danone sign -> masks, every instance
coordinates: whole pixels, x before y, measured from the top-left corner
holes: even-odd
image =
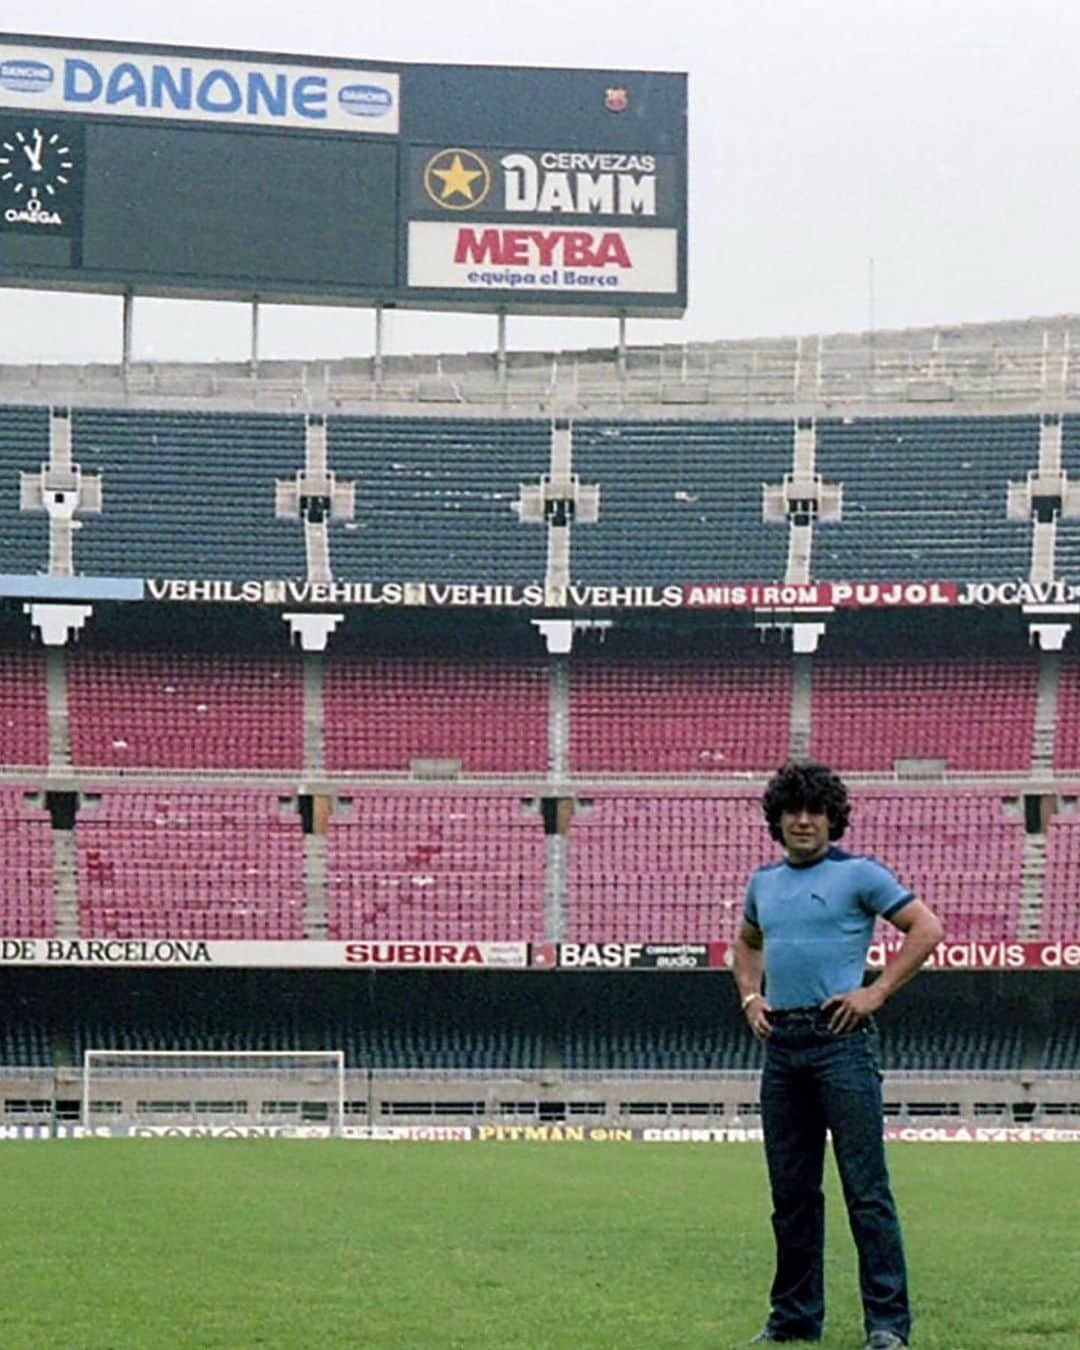
[[[275,127],[333,130],[349,133],[397,133],[399,117],[399,78],[397,73],[355,68],[309,66],[291,61],[245,61],[221,55],[198,57],[162,51],[104,50],[87,46],[32,46],[0,37],[0,106],[27,110]]]

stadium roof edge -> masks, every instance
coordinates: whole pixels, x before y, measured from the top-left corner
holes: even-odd
[[[849,333],[733,339],[615,348],[509,352],[498,362],[493,352],[393,355],[364,358],[172,363],[0,364],[0,403],[187,408],[213,406],[221,410],[422,414],[449,417],[608,415],[686,419],[841,415],[855,410],[895,416],[1025,413],[1080,405],[1080,314]]]

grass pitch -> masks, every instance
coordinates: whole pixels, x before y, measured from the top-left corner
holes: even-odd
[[[0,1268],[4,1273],[0,1344],[6,1350],[62,1344],[81,1350],[168,1347],[416,1347],[506,1350],[700,1350],[741,1346],[763,1321],[772,1257],[763,1161],[757,1145],[438,1144],[160,1140],[0,1143]],[[917,1319],[914,1342],[927,1350],[978,1350],[982,1347],[1080,1349],[1080,1147],[1065,1145],[904,1145],[891,1148],[890,1165],[904,1221]],[[862,1338],[853,1253],[834,1176],[829,1176],[828,1320],[824,1347],[859,1347]]]

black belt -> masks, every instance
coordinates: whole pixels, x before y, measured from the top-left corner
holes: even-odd
[[[766,1011],[767,1020],[772,1023],[782,1024],[791,1023],[807,1023],[816,1022],[830,1015],[818,1005],[811,1006],[782,1009],[770,1009]]]

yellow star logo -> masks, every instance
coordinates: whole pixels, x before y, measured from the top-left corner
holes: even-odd
[[[425,187],[430,198],[439,205],[450,210],[469,210],[484,200],[490,188],[490,173],[484,160],[472,151],[453,148],[441,151],[430,159],[425,170]]]

